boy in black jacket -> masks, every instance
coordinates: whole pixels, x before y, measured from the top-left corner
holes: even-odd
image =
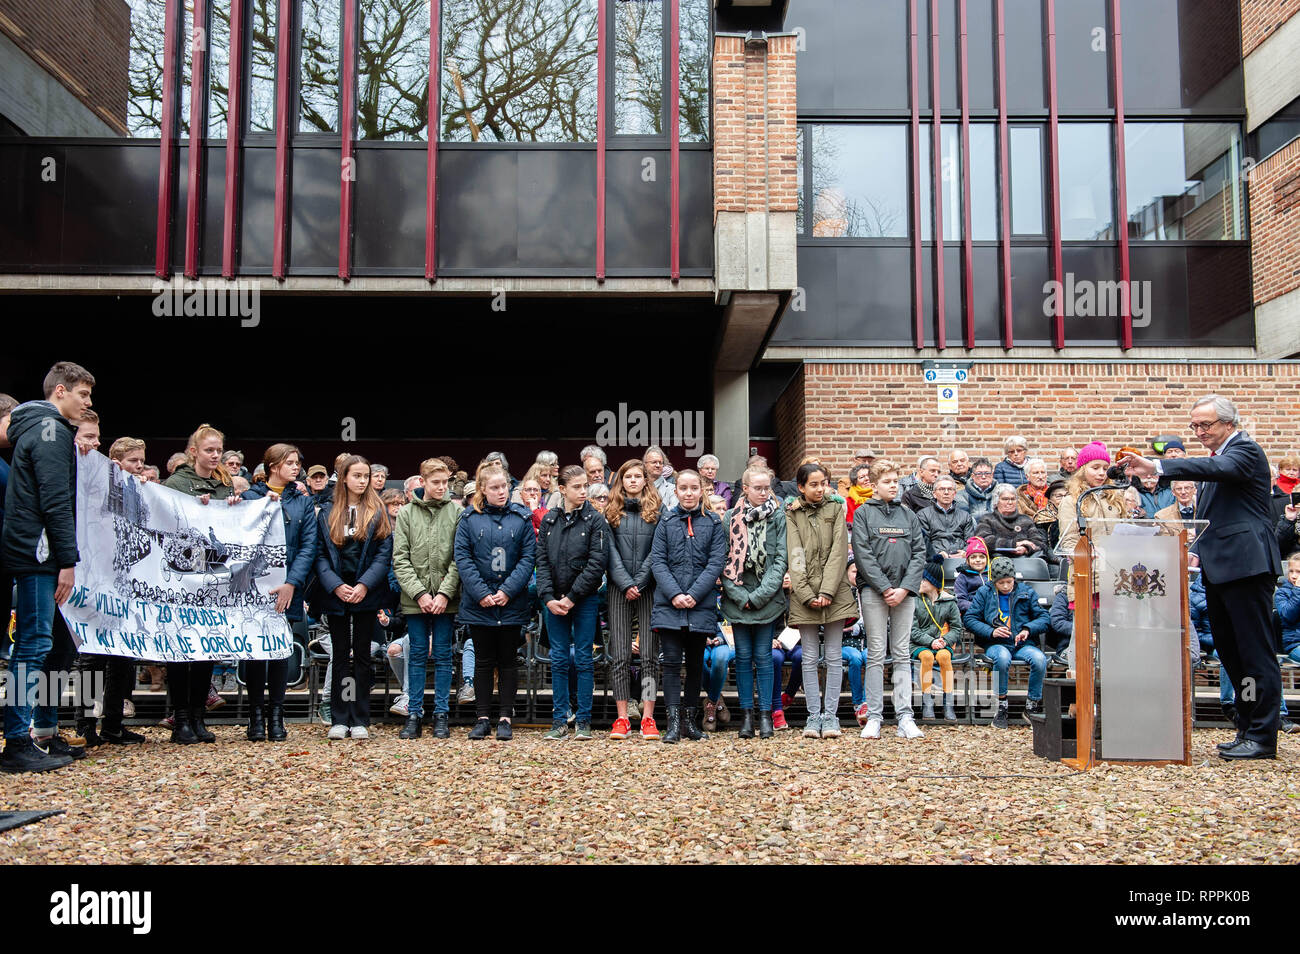
[[[47,771],[68,765],[74,757],[71,748],[55,732],[45,748],[33,742],[29,734],[38,687],[52,643],[53,615],[73,591],[77,552],[75,507],[77,459],[74,441],[78,423],[90,408],[94,377],[84,368],[71,362],[59,362],[47,373],[43,389],[46,400],[20,404],[11,414],[7,437],[14,449],[4,508],[5,516],[2,540],[4,562],[15,577],[17,621],[10,664],[15,684],[15,700],[4,709],[5,750],[0,759],[0,770],[11,772]]]

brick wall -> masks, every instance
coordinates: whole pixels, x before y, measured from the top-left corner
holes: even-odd
[[[124,135],[128,92],[128,51],[130,28],[130,9],[124,0],[0,0],[0,27],[15,43],[99,116]]]
[[[795,36],[770,37],[766,50],[761,46],[746,47],[741,37],[721,36],[715,39],[713,118],[714,140],[714,191],[715,211],[763,211],[766,202],[769,210],[790,212],[797,210]],[[765,74],[766,80],[767,114],[763,113]],[[767,155],[763,152],[766,126]]]
[[[1202,453],[1187,430],[1191,401],[1214,390],[1233,398],[1249,430],[1273,460],[1300,449],[1300,364],[1253,364],[1243,363],[1185,364],[974,363],[970,381],[959,388],[959,415],[942,418],[936,411],[936,386],[925,384],[918,363],[807,363],[778,400],[779,476],[790,478],[800,457],[810,452],[829,465],[835,478],[846,475],[854,448],[863,444],[913,470],[918,456],[933,452],[946,462],[946,453],[956,447],[998,461],[1003,437],[1018,433],[1029,441],[1031,456],[1040,453],[1054,466],[1054,451],[1100,438],[1113,450],[1127,443],[1149,450],[1150,440],[1161,433],[1181,434],[1193,454]]]
[[[1249,54],[1281,25],[1294,15],[1300,11],[1300,0],[1241,0],[1242,56]]]
[[[1255,303],[1263,303],[1300,287],[1300,140],[1296,140],[1254,167],[1249,178],[1252,257]]]

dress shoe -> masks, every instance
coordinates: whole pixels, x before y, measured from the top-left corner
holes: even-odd
[[[1276,759],[1276,747],[1266,747],[1252,739],[1245,739],[1240,744],[1219,753],[1220,757],[1227,760],[1264,759]]]

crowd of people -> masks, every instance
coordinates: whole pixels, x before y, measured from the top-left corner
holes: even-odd
[[[1068,558],[1080,536],[1077,515],[1195,520],[1197,485],[1190,481],[1124,477],[1101,440],[1034,458],[1022,436],[1007,437],[997,461],[962,450],[918,460],[914,471],[860,448],[844,480],[814,455],[803,459],[789,480],[778,480],[765,458],[753,456],[735,480],[723,481],[713,454],[676,470],[660,446],[611,467],[605,449],[591,444],[568,466],[545,450],[516,479],[503,453],[489,453],[470,473],[448,457],[430,457],[405,481],[354,453],[309,466],[293,443],[273,443],[251,471],[217,428],[203,423],[160,473],[142,440],[124,436],[111,442],[108,457],[132,479],[155,482],[213,507],[267,496],[280,502],[285,526],[285,581],[269,593],[290,623],[323,623],[330,660],[324,695],[329,740],[368,738],[374,654],[383,650],[403,684],[393,711],[406,717],[399,738],[448,738],[456,646],[463,643],[461,700],[477,709],[469,739],[510,739],[517,698],[519,651],[529,633],[548,643],[552,685],[552,741],[593,739],[594,647],[603,642],[617,714],[608,738],[640,737],[669,743],[702,739],[736,719],[723,702],[723,685],[734,667],[740,738],[767,738],[788,727],[784,711],[801,687],[806,700],[805,738],[839,738],[842,685],[845,678],[862,739],[879,739],[884,722],[884,667],[892,659],[892,708],[899,738],[919,738],[912,676],[918,672],[922,719],[956,721],[954,659],[976,650],[996,677],[994,727],[1007,727],[1009,669],[1015,660],[1029,666],[1026,719],[1041,711],[1043,678],[1052,659],[1072,669],[1075,589]],[[73,665],[75,650],[56,608],[71,592],[78,559],[74,507],[77,454],[100,447],[100,421],[91,407],[92,374],[62,361],[45,378],[44,400],[22,403],[0,394],[0,446],[12,447],[12,466],[3,464],[3,594],[16,594],[8,668],[21,674],[4,712],[4,771],[42,771],[67,765],[98,744],[140,744],[146,738],[124,726],[137,676],[168,692],[172,743],[214,742],[204,714],[221,701],[212,662],[168,662],[164,668],[122,657],[97,657],[106,688],[94,714],[81,713],[73,738],[59,734],[57,706],[28,704],[29,678]],[[284,741],[288,660],[247,662],[248,740]],[[1273,488],[1278,542],[1284,554],[1297,550],[1299,459],[1280,459]],[[1293,553],[1276,596],[1282,650],[1300,664],[1300,553]],[[1040,558],[1059,583],[1050,602],[1020,579],[1023,558]],[[1190,598],[1200,653],[1216,651],[1204,611],[1203,585],[1193,571]],[[1168,435],[1152,442],[1155,459],[1187,454],[1181,439]],[[1225,676],[1220,699],[1231,717],[1235,688]]]

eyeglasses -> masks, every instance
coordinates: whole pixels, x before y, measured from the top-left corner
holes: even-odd
[[[591,499],[599,501],[607,501],[610,497],[607,495],[598,495],[591,498]]]
[[[1207,431],[1214,426],[1222,422],[1216,420],[1208,423],[1196,422],[1192,422],[1189,426],[1189,430],[1195,433],[1199,433]]]

